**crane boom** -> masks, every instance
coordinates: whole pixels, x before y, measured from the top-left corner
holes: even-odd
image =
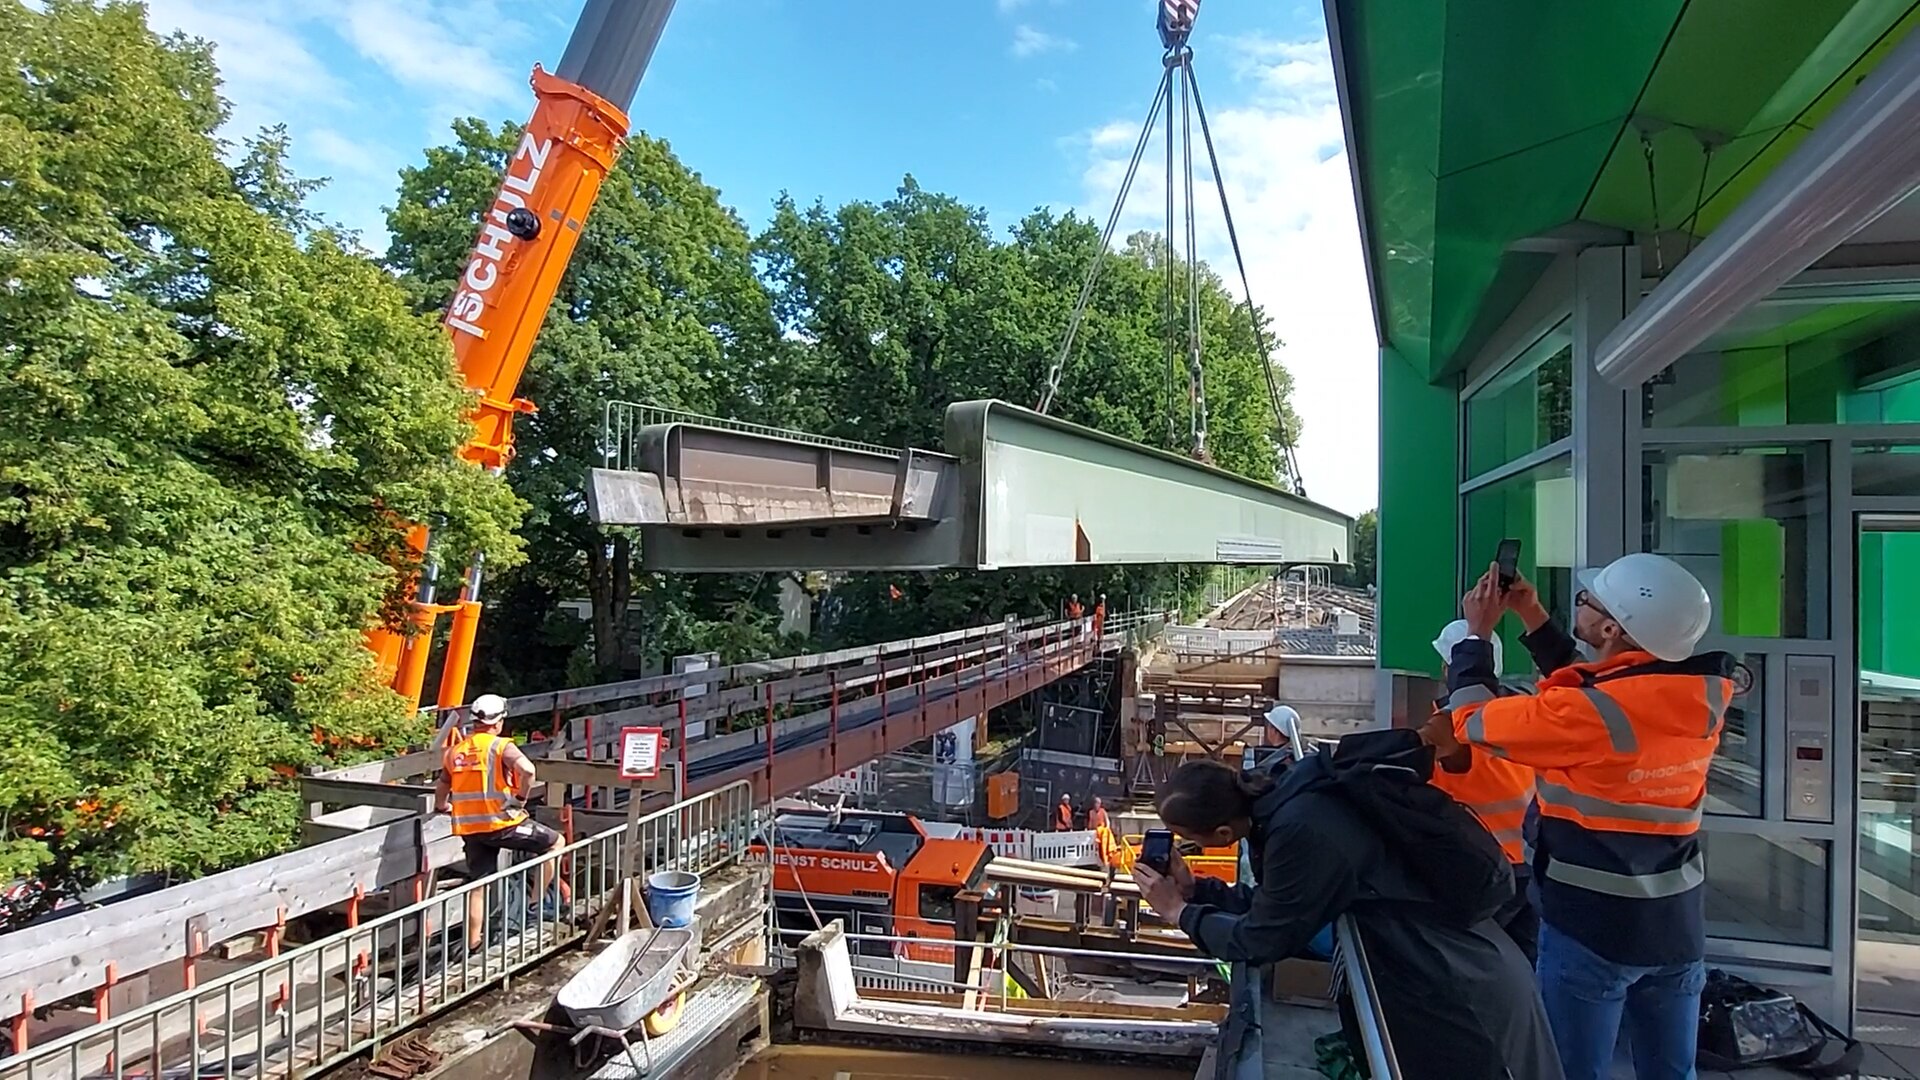
[[[530,81],[537,102],[488,210],[444,316],[464,383],[478,398],[472,414],[474,428],[458,455],[472,465],[500,472],[513,456],[513,417],[535,407],[516,395],[520,378],[602,184],[615,163],[629,131],[628,109],[674,5],[674,0],[587,0],[556,73],[535,65]],[[462,704],[479,619],[482,555],[474,552],[456,604],[434,603],[435,572],[426,525],[414,525],[408,545],[428,569],[416,583],[408,632],[382,627],[367,635],[385,679],[413,705],[419,704],[437,616],[450,612],[454,616],[438,694],[441,708]]]

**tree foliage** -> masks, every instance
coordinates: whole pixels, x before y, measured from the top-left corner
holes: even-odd
[[[292,839],[295,795],[283,774],[323,758],[316,732],[351,746],[404,737],[414,724],[398,697],[374,686],[362,636],[397,582],[384,557],[399,548],[403,519],[442,514],[444,536],[512,563],[519,506],[504,485],[454,461],[467,409],[443,334],[379,268],[303,210],[309,185],[288,174],[283,132],[254,139],[231,165],[214,133],[227,115],[206,44],[150,34],[137,4],[0,0],[0,177],[0,411],[9,419],[0,429],[0,880],[38,878],[45,901],[116,871],[200,871],[274,852]]]
[[[1355,519],[1352,559],[1353,563],[1353,583],[1362,586],[1377,585],[1378,549],[1378,510],[1368,510]]]
[[[118,871],[199,872],[266,854],[291,841],[296,799],[287,776],[344,746],[374,749],[417,734],[403,703],[375,684],[361,632],[402,609],[404,523],[432,519],[442,552],[487,551],[491,586],[481,677],[505,692],[588,681],[645,658],[714,650],[725,663],[796,649],[777,629],[782,574],[669,577],[640,572],[635,535],[593,528],[583,512],[585,471],[600,463],[602,405],[620,398],[899,445],[938,445],[945,405],[964,398],[1036,399],[1100,240],[1092,222],[1038,211],[998,237],[979,210],[906,180],[891,199],[828,208],[781,199],[759,238],[662,141],[636,135],[602,191],[519,390],[541,408],[518,424],[518,452],[504,483],[456,462],[468,406],[437,319],[518,130],[471,119],[402,175],[384,267],[314,217],[278,130],[233,148],[215,137],[228,112],[206,44],[151,34],[136,3],[0,0],[0,282],[0,715],[0,881],[36,878],[40,904]],[[1115,253],[1093,295],[1054,410],[1070,420],[1185,451],[1185,372],[1167,367],[1166,272],[1185,273],[1158,238],[1140,234]],[[1197,592],[1205,575],[1193,568],[859,575],[827,582],[820,606],[824,637],[868,641],[1056,607],[1067,592],[1110,593],[1116,607]],[[1272,481],[1276,430],[1248,315],[1203,267],[1200,295],[1213,455],[1221,466]],[[583,596],[593,613],[583,624],[562,605]]]

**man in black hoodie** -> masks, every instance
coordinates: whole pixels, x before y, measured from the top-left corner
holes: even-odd
[[[1141,866],[1134,871],[1144,897],[1157,913],[1177,923],[1203,954],[1229,962],[1269,963],[1298,955],[1318,931],[1340,915],[1352,913],[1362,934],[1402,1076],[1411,1080],[1560,1080],[1562,1072],[1527,959],[1495,921],[1487,918],[1464,930],[1448,922],[1433,903],[1432,895],[1357,808],[1325,784],[1326,754],[1283,762],[1264,773],[1244,773],[1212,760],[1189,763],[1176,770],[1159,802],[1160,818],[1177,836],[1210,847],[1249,841],[1256,883],[1233,885],[1192,875],[1176,854],[1167,876]]]

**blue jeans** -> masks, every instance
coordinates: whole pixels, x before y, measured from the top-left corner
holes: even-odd
[[[1694,1080],[1700,996],[1705,982],[1705,963],[1699,960],[1656,967],[1624,965],[1607,960],[1548,923],[1541,926],[1538,968],[1542,999],[1567,1080],[1608,1080],[1623,1018],[1638,1080]]]

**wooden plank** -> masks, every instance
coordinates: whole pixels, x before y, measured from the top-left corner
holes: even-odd
[[[672,767],[663,768],[659,776],[645,781],[628,781],[620,778],[618,762],[608,761],[590,762],[570,759],[545,758],[534,761],[536,780],[540,783],[615,788],[632,786],[644,791],[673,791]]]
[[[388,784],[378,782],[328,779],[315,776],[300,777],[301,801],[342,806],[374,806],[419,813],[432,812],[433,788],[429,786]]]
[[[324,814],[316,818],[302,822],[301,830],[302,844],[308,846],[324,843],[357,833],[376,826],[389,824],[412,816],[408,811],[390,808],[363,805],[349,807]]]
[[[442,756],[437,750],[424,749],[397,756],[335,769],[317,771],[310,775],[315,778],[337,780],[382,782],[403,780],[438,772]]]
[[[185,956],[185,927],[189,919],[204,919],[208,947],[248,931],[274,925],[283,905],[289,918],[321,910],[352,897],[356,885],[369,893],[415,876],[422,860],[415,844],[415,821],[411,818],[115,904],[0,936],[0,1016],[18,1012],[25,992],[44,1004],[103,984],[108,963],[131,975]],[[457,860],[460,845],[451,838],[449,819],[437,816],[423,823],[431,859],[439,866]]]
[[[625,824],[626,815],[622,813],[591,811],[574,808],[571,814],[573,829],[573,840],[585,839]],[[566,817],[560,808],[551,806],[541,806],[532,809],[535,819],[552,828],[559,830],[563,828]]]

